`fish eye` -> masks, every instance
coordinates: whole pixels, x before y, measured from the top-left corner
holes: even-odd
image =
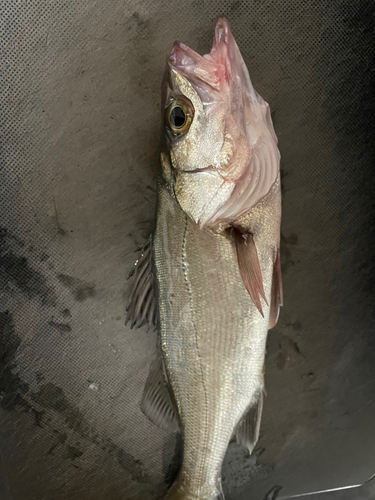
[[[170,121],[171,125],[175,128],[182,128],[186,121],[186,116],[184,111],[180,106],[176,106],[171,110],[170,115]]]
[[[193,117],[194,113],[192,107],[188,103],[183,101],[178,100],[173,102],[166,108],[166,123],[168,127],[174,134],[179,135],[186,133],[190,127]]]

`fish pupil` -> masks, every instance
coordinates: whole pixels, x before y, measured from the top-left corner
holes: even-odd
[[[172,110],[170,114],[170,119],[171,125],[175,127],[175,128],[179,128],[183,126],[185,124],[186,118],[185,114],[182,108],[178,106],[177,106],[172,109]]]

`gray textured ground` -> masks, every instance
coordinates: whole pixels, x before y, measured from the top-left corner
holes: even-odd
[[[283,495],[365,481],[375,471],[375,359],[374,312],[373,145],[371,127],[374,123],[370,84],[373,52],[372,4],[364,1],[304,2],[298,0],[213,2],[191,0],[168,2],[66,0],[59,2],[8,1],[0,5],[1,44],[0,293],[0,423],[1,462],[0,493],[1,500],[154,500],[163,493],[177,471],[179,446],[174,437],[154,427],[140,412],[139,402],[155,342],[155,334],[124,328],[124,307],[130,286],[125,277],[135,258],[134,252],[153,228],[160,119],[159,88],[166,57],[176,37],[198,51],[209,51],[215,18],[227,14],[257,91],[270,103],[282,157],[283,208],[282,251],[285,303],[279,323],[269,336],[266,373],[267,391],[261,437],[254,457],[249,458],[239,446],[231,444],[222,471],[228,500],[261,500],[274,485],[283,485]]]

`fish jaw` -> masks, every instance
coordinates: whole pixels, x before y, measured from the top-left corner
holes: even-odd
[[[278,175],[280,158],[268,104],[259,95],[254,89],[246,66],[226,19],[221,17],[216,26],[211,53],[202,56],[182,43],[175,42],[167,64],[166,76],[163,85],[163,109],[167,109],[171,101],[183,96],[187,97],[194,111],[194,117],[187,133],[177,137],[170,134],[166,128],[166,148],[173,174],[165,179],[182,209],[202,228],[224,222],[231,224],[240,216],[256,205],[258,201],[268,193]]]

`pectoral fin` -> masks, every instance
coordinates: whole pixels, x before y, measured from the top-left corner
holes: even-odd
[[[248,233],[243,234],[236,228],[230,228],[230,234],[234,239],[236,246],[239,269],[243,283],[253,302],[263,317],[264,317],[260,298],[264,300],[268,306],[268,303],[264,292],[262,276],[259,261],[255,244],[252,234]]]
[[[179,420],[178,411],[168,382],[166,376],[161,353],[158,348],[155,357],[151,364],[149,373],[144,390],[141,404],[141,408],[144,414],[156,425],[165,430],[172,431],[179,430]]]
[[[236,440],[238,444],[242,444],[248,448],[250,454],[251,454],[259,438],[260,427],[263,405],[263,388],[256,395],[252,404],[239,423],[235,432]]]
[[[283,295],[282,280],[280,258],[280,252],[278,249],[275,261],[273,271],[271,294],[270,316],[269,319],[269,329],[273,328],[276,324],[278,320],[280,308],[283,304]]]

